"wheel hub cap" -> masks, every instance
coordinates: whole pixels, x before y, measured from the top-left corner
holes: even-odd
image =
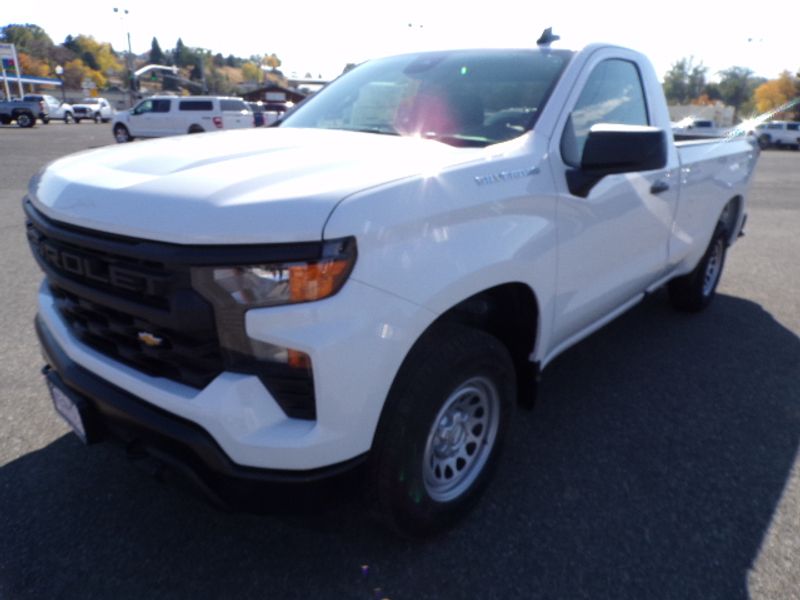
[[[499,395],[493,383],[485,377],[476,377],[462,384],[447,398],[432,425],[425,448],[423,474],[426,490],[433,499],[439,501],[448,501],[456,498],[468,489],[479,476],[493,449],[499,422]]]

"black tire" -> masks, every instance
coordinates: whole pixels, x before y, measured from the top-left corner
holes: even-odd
[[[50,120],[50,118],[49,117],[45,117],[41,119],[42,123],[46,125],[49,124]]]
[[[130,135],[129,131],[125,125],[121,124],[118,124],[114,126],[113,132],[115,140],[119,143],[124,143],[132,141],[134,138]]]
[[[99,124],[103,121],[102,120],[100,113],[95,113],[94,118],[94,119],[95,124]]]
[[[17,125],[21,128],[29,128],[34,126],[35,122],[35,118],[29,113],[24,112],[16,115]]]
[[[759,147],[763,150],[769,148],[771,144],[771,137],[767,134],[763,134],[758,137],[758,141]]]
[[[728,242],[728,233],[723,223],[718,223],[708,247],[704,255],[695,269],[691,273],[668,282],[668,290],[671,303],[676,309],[686,312],[698,312],[706,308],[712,301],[723,270]]]
[[[369,494],[377,517],[401,536],[420,538],[436,534],[452,526],[471,509],[488,483],[496,465],[515,404],[516,382],[513,363],[507,348],[496,338],[482,331],[459,325],[437,325],[419,341],[404,362],[392,387],[377,430],[370,459]]]
[[[70,112],[66,112],[64,116],[64,120],[65,124],[69,124],[74,122],[74,118],[72,113]]]
[[[188,133],[191,134],[204,133],[205,131],[201,126],[197,125],[193,125],[188,129]]]
[[[76,124],[80,124],[80,123],[82,119],[80,118],[75,118],[75,122]]]

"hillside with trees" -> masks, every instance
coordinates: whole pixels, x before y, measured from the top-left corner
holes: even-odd
[[[173,48],[163,49],[158,40],[153,38],[149,52],[132,57],[132,66],[134,70],[148,64],[155,64],[178,67],[175,76],[165,72],[149,73],[136,83],[141,91],[170,91],[188,93],[231,94],[263,84],[267,78],[285,86],[286,80],[278,69],[282,61],[273,53],[243,58],[191,47],[179,38]],[[34,24],[10,24],[0,29],[0,41],[15,44],[22,74],[55,78],[57,65],[62,67],[65,87],[69,90],[79,90],[88,79],[100,90],[113,86],[127,90],[130,85],[126,53],[115,50],[111,44],[83,34],[68,35],[62,43],[56,44],[42,28]]]

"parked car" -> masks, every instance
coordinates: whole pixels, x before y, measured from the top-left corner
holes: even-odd
[[[682,120],[672,125],[672,130],[677,139],[685,140],[696,139],[722,137],[726,136],[730,130],[719,126],[713,120],[707,119],[698,119],[690,117]]]
[[[102,97],[94,98],[88,97],[83,99],[80,103],[73,105],[73,109],[75,121],[77,123],[84,119],[91,119],[98,123],[102,122],[105,123],[110,122],[114,116],[115,112],[109,101]]]
[[[241,98],[212,96],[174,97],[176,96],[154,96],[141,101],[130,110],[118,112],[114,119],[112,130],[117,143],[127,142],[137,138],[151,138],[192,133],[199,133],[227,129],[253,128],[254,124],[254,113]]]
[[[8,100],[0,101],[0,123],[5,125],[15,121],[19,127],[26,128],[33,127],[38,119],[46,122],[49,116],[48,108],[46,104],[43,100],[26,100],[12,99]]]
[[[562,353],[665,285],[677,310],[700,311],[712,304],[729,249],[743,230],[748,192],[759,150],[743,138],[674,142],[660,78],[647,58],[631,49],[597,44],[576,52],[559,49],[460,50],[410,54],[368,61],[341,76],[269,130],[246,130],[97,150],[59,159],[37,175],[24,202],[29,244],[47,279],[39,289],[36,328],[48,365],[43,371],[56,410],[85,443],[114,439],[181,472],[213,497],[233,505],[258,506],[258,492],[275,485],[312,486],[347,473],[364,478],[373,513],[405,536],[423,536],[442,531],[467,514],[491,479],[503,447],[516,453],[530,450],[524,439],[504,444],[518,404],[531,405],[541,371]],[[130,117],[183,115],[180,104],[207,100],[158,98]],[[679,323],[699,336],[709,335],[701,320]]]
[[[23,99],[27,101],[43,101],[47,106],[49,114],[41,120],[45,125],[51,120],[62,120],[68,124],[74,122],[74,111],[72,105],[66,102],[59,100],[51,95],[46,95],[28,94]]]
[[[756,126],[756,133],[758,140],[760,146],[764,149],[771,147],[781,148],[782,147],[788,147],[794,150],[800,149],[800,122],[784,121],[770,121]]]

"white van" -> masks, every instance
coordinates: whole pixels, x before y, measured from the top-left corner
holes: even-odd
[[[253,113],[241,98],[210,96],[177,97],[173,96],[152,96],[141,101],[130,110],[117,113],[112,128],[116,140],[120,143],[130,141],[136,138],[150,138],[184,134],[253,127],[254,123]]]

